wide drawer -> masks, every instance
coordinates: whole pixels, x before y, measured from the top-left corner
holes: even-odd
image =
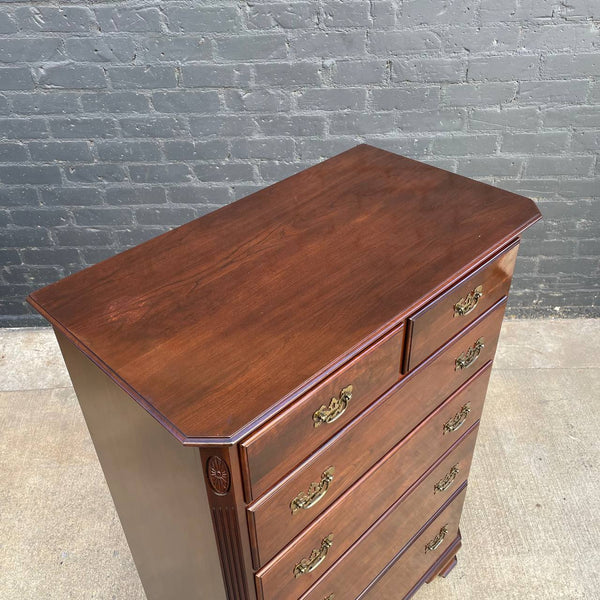
[[[298,401],[240,444],[242,462],[245,471],[247,502],[257,498],[351,420],[400,379],[402,349],[404,340],[404,325],[396,329],[305,395]]]
[[[409,543],[412,535],[416,538],[412,544],[411,565],[423,573],[433,564],[443,552],[445,546],[456,538],[466,491],[466,481],[461,489],[456,492],[444,508],[421,533],[419,528],[427,517],[419,521],[402,509],[402,505],[395,507],[349,550],[305,595],[301,596],[301,600],[322,600],[333,597],[337,600],[357,598],[361,593],[395,557],[402,550],[404,539]],[[386,600],[403,597],[396,591],[392,594],[383,594],[376,597]],[[400,561],[406,560],[402,557]]]
[[[446,398],[468,379],[478,367],[493,358],[505,306],[502,302],[470,327],[421,367],[389,391],[268,493],[248,507],[248,518],[255,568],[261,567],[312,521],[369,468],[392,448]],[[456,368],[457,360],[471,361],[463,368]],[[439,453],[429,455],[434,458],[443,452],[441,447]],[[425,469],[425,464],[415,478]]]
[[[400,500],[402,510],[413,518],[413,522],[422,522],[437,511],[452,493],[466,481],[471,463],[478,427],[476,422],[463,436],[414,483],[414,469],[412,460],[407,459],[414,452],[422,455],[427,441],[419,434],[411,435],[389,453],[355,484],[289,546],[264,568],[256,574],[256,584],[259,600],[283,599],[295,599],[312,585],[360,536],[375,521],[394,503],[400,491],[410,486],[402,496]],[[333,542],[321,564],[305,572],[297,572],[302,560],[319,554],[320,547],[331,534]],[[397,545],[408,541],[397,538]],[[428,463],[436,457],[430,456]]]
[[[484,264],[470,275],[462,280],[414,315],[408,319],[407,338],[407,350],[404,361],[404,372],[413,369],[447,341],[501,299],[508,294],[518,250],[518,242],[515,242],[499,254]]]
[[[439,515],[414,541],[410,546],[403,551],[394,563],[387,568],[385,574],[364,592],[359,596],[360,600],[385,600],[389,599],[400,600],[411,596],[417,586],[423,581],[424,577],[442,556],[448,550],[453,546],[459,549],[459,530],[458,525],[460,518],[460,514],[456,515],[455,508],[452,504],[448,510]],[[439,542],[441,541],[440,545],[434,550],[426,550]],[[350,599],[358,596],[349,596]]]

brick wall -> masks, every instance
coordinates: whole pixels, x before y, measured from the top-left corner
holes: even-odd
[[[25,2],[4,0],[0,5],[0,207],[1,324],[14,325],[41,323],[22,302],[26,293],[364,141],[535,198],[546,218],[527,235],[518,264],[510,310],[513,315],[598,315],[600,179],[600,0],[435,0],[253,1]]]

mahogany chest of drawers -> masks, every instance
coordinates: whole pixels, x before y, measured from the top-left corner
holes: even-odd
[[[452,569],[460,543],[459,523],[478,425],[522,231],[541,217],[534,204],[528,199],[363,144],[299,174],[38,291],[28,299],[54,327],[147,596],[151,600],[335,600],[406,598],[425,582]]]

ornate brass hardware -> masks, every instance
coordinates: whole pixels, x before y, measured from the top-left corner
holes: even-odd
[[[477,340],[473,346],[456,358],[455,363],[455,370],[461,370],[465,369],[469,367],[476,361],[484,347],[484,338],[482,337]]]
[[[443,429],[443,434],[454,432],[458,430],[466,421],[471,410],[470,402],[464,404],[458,413],[451,419],[444,424]]]
[[[329,534],[327,537],[323,538],[320,548],[313,549],[310,556],[301,560],[300,562],[295,565],[293,573],[295,578],[297,578],[304,574],[312,572],[324,561],[333,542],[333,534]]]
[[[454,306],[454,317],[463,316],[467,315],[475,309],[479,300],[483,295],[483,285],[479,285],[466,296],[458,301]]]
[[[459,472],[458,464],[455,464],[450,470],[447,475],[434,485],[434,495],[438,492],[443,492],[449,489],[453,484]]]
[[[443,542],[448,532],[448,525],[444,525],[440,530],[439,534],[434,537],[430,542],[426,544],[425,549],[425,553],[436,550]]]
[[[313,415],[314,427],[317,427],[324,423],[331,423],[338,419],[346,410],[352,397],[353,387],[352,385],[348,385],[341,390],[338,398],[332,397],[329,405],[322,405]]]
[[[322,473],[320,481],[311,483],[307,492],[301,492],[294,498],[290,504],[292,514],[296,513],[300,510],[304,510],[310,508],[322,499],[327,492],[330,484],[333,480],[335,469],[332,465]]]

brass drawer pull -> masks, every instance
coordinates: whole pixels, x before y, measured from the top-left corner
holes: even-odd
[[[447,475],[435,484],[434,489],[434,495],[438,492],[443,492],[449,489],[454,483],[459,472],[458,464],[455,464],[450,470]]]
[[[443,434],[454,432],[461,428],[466,421],[471,410],[470,401],[464,405],[456,415],[444,424],[443,429]]]
[[[436,550],[443,542],[448,532],[448,525],[444,525],[440,530],[439,534],[428,543],[425,547],[425,553]]]
[[[473,346],[456,358],[455,363],[455,370],[461,370],[465,369],[469,367],[476,361],[484,347],[484,338],[482,337],[477,340]]]
[[[290,504],[292,514],[296,513],[300,510],[305,510],[312,507],[324,497],[328,490],[330,484],[333,480],[335,469],[332,465],[322,473],[320,481],[311,483],[307,492],[301,492],[294,498]]]
[[[458,301],[454,306],[454,317],[464,316],[467,315],[475,309],[479,300],[483,295],[483,285],[479,285],[466,296]]]
[[[313,415],[314,427],[317,427],[324,423],[331,423],[338,419],[346,410],[352,397],[353,387],[352,385],[348,385],[341,390],[338,398],[334,397],[333,396],[328,406],[323,404]]]
[[[327,537],[323,538],[320,548],[313,549],[310,556],[301,560],[298,564],[295,565],[293,573],[295,578],[297,578],[304,574],[312,572],[324,561],[333,542],[333,534],[329,534]]]

